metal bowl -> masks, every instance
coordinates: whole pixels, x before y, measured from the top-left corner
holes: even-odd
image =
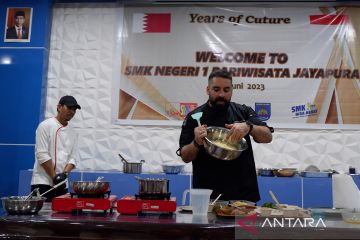
[[[295,175],[297,170],[296,168],[280,168],[282,169],[273,170],[274,175],[278,177],[291,177]]]
[[[110,182],[104,181],[74,181],[72,184],[72,188],[75,193],[80,194],[103,194],[109,191],[110,189]]]
[[[246,141],[243,137],[239,143],[230,143],[228,140],[229,129],[224,128],[220,127],[207,127],[207,137],[205,137],[206,143],[204,146],[207,152],[212,156],[219,159],[224,160],[234,160],[240,155],[242,151],[246,150],[248,146]]]
[[[162,165],[162,166],[164,173],[169,174],[177,174],[183,172],[184,166],[185,165]]]
[[[46,198],[44,197],[37,197],[33,196],[26,200],[27,196],[10,196],[8,197],[3,197],[1,198],[3,207],[9,215],[10,214],[22,215],[29,214],[34,214],[38,213],[41,209]]]
[[[269,177],[273,177],[274,176],[274,172],[278,170],[279,169],[271,168],[259,168],[258,171],[258,175],[263,176]]]

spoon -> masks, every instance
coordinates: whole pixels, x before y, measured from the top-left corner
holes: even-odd
[[[271,190],[269,190],[269,194],[270,194],[272,198],[279,207],[282,208],[282,207],[278,200],[275,196]]]
[[[100,182],[104,177],[103,176],[99,176],[96,180],[96,182]]]
[[[67,179],[66,179],[61,182],[53,186],[52,188],[45,192],[40,195],[40,197],[41,197],[47,193],[55,189],[61,185],[65,183],[66,183]]]
[[[40,195],[39,190],[39,188],[37,188],[32,191],[31,192],[28,196],[27,194],[27,197],[24,199],[27,200],[32,196],[34,192],[36,192],[36,196],[39,196]]]
[[[214,205],[222,195],[223,194],[219,194],[217,197],[210,205]]]

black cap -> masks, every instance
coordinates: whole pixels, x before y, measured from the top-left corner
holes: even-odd
[[[59,101],[60,106],[61,105],[65,105],[69,107],[76,107],[77,109],[81,109],[81,106],[77,103],[76,99],[72,96],[67,95],[62,97],[61,98]]]
[[[25,16],[25,12],[23,11],[16,11],[15,16],[15,17],[20,16],[26,17]]]

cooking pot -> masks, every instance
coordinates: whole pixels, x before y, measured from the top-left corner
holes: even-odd
[[[7,197],[3,197],[1,198],[3,207],[9,215],[10,214],[22,215],[29,214],[34,214],[38,213],[41,209],[46,198],[44,197],[30,196],[32,197],[24,196],[11,196]]]
[[[123,158],[121,154],[117,154],[120,156],[121,160],[123,163],[123,172],[126,173],[130,173],[137,174],[142,172],[142,164],[146,161],[141,159],[139,163],[132,162],[128,162],[125,158]]]
[[[207,137],[205,137],[206,144],[204,146],[206,151],[212,156],[219,159],[224,160],[233,160],[237,158],[242,152],[247,149],[247,141],[243,138],[237,143],[232,143],[228,141],[228,135],[230,130],[225,128],[219,127],[207,127]]]
[[[258,175],[263,176],[272,177],[274,176],[274,172],[278,170],[279,169],[269,168],[259,168],[258,171]]]
[[[75,193],[80,194],[102,194],[107,193],[110,189],[110,182],[104,181],[74,181],[72,184],[72,188]]]
[[[158,178],[147,178],[143,179],[139,177],[135,177],[139,182],[139,194],[143,193],[150,194],[164,194],[169,192],[169,181],[168,179]]]

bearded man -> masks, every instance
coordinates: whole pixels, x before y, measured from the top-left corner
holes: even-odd
[[[251,107],[233,102],[231,100],[233,90],[231,74],[224,70],[219,70],[211,73],[208,79],[208,84],[206,91],[209,98],[206,103],[198,107],[188,114],[183,123],[179,143],[180,147],[178,152],[185,163],[192,162],[193,168],[193,188],[205,188],[213,190],[211,198],[215,198],[221,193],[221,200],[245,200],[256,202],[260,200],[256,171],[250,135],[256,143],[271,143],[273,128],[268,127],[266,123],[260,120],[255,112]],[[239,142],[244,137],[249,147],[241,153],[236,159],[227,161],[215,158],[207,153],[204,147],[205,139],[207,135],[207,127],[211,126],[224,127],[230,129],[229,138],[232,142]],[[191,116],[202,111],[202,116],[200,119],[201,127]]]

